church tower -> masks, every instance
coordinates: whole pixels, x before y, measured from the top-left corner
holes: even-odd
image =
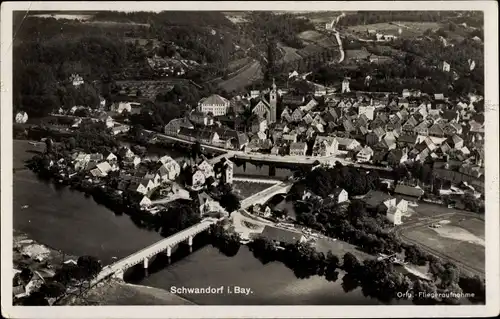
[[[271,123],[275,123],[277,118],[277,89],[274,78],[273,77],[273,82],[271,91],[270,92],[270,97],[269,101],[270,107],[270,121]]]

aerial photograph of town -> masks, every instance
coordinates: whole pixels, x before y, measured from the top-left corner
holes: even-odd
[[[18,306],[192,305],[485,305],[485,112],[484,11],[13,11],[12,72],[13,195],[12,300]]]

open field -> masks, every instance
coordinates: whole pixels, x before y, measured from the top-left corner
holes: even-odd
[[[137,23],[133,22],[125,22],[105,21],[84,21],[83,23],[92,25],[96,25],[106,27],[118,27],[116,26],[123,27],[150,27],[150,24]]]
[[[316,31],[308,30],[310,31],[305,31],[299,34],[298,36],[306,45],[310,44],[314,44],[321,47],[326,48],[337,47],[338,45],[337,41],[335,40],[333,36],[329,36]]]
[[[463,264],[465,270],[484,274],[485,264],[485,249],[484,245],[485,233],[484,220],[477,218],[472,214],[452,213],[441,217],[437,217],[427,222],[418,222],[402,228],[401,233],[403,239],[410,242],[421,246],[430,252],[437,255],[441,255],[461,264]],[[417,211],[411,219],[418,218],[422,220],[425,218],[422,214],[420,208],[420,213]],[[434,223],[441,224],[441,228],[430,228],[428,225]],[[429,211],[437,215],[435,211]],[[427,218],[433,215],[427,214]]]
[[[298,51],[297,52],[300,56],[305,57],[316,54],[323,51],[325,49],[315,44],[310,44],[305,47],[301,49]]]
[[[345,50],[346,58],[349,60],[359,60],[366,59],[371,55],[366,49],[363,49],[359,50]]]
[[[391,23],[380,23],[363,25],[351,26],[347,27],[347,30],[356,34],[362,35],[366,38],[368,37],[367,30],[374,30],[379,33],[395,35],[399,37],[412,37],[421,36],[428,29],[434,30],[439,28],[440,24],[433,22],[395,22]],[[400,28],[402,32],[400,35],[398,32]]]
[[[219,83],[219,87],[220,87],[229,92],[234,91],[240,90],[244,88],[253,82],[262,78],[263,74],[261,66],[259,62],[255,60],[255,62],[241,72],[230,78],[226,80]]]
[[[321,238],[314,242],[313,246],[317,251],[322,252],[326,255],[330,251],[342,260],[345,253],[349,252],[353,254],[360,260],[364,260],[373,258],[374,257],[360,250],[355,246],[344,241],[338,240],[333,241],[333,240]]]
[[[70,14],[66,13],[64,14],[55,13],[51,14],[40,14],[30,15],[31,17],[44,18],[64,19],[71,20],[86,20],[90,19],[94,16],[93,15],[83,14]]]
[[[293,61],[301,59],[302,57],[298,54],[297,53],[298,50],[294,48],[282,45],[281,43],[278,43],[278,48],[284,53],[283,56],[282,61],[285,63],[293,62]]]
[[[249,182],[243,181],[235,181],[234,180],[233,185],[235,189],[242,198],[246,198],[251,196],[272,186],[273,186],[273,184],[265,183]]]
[[[252,61],[253,60],[249,57],[245,57],[240,59],[239,59],[229,62],[228,66],[228,70],[230,73],[233,72],[237,71],[248,64],[250,64]]]
[[[246,18],[247,13],[245,12],[223,12],[224,16],[233,23],[235,24],[248,22],[248,20]]]
[[[325,36],[317,31],[311,30],[309,30],[307,31],[302,32],[297,36],[301,39],[305,41],[315,42],[320,40]]]

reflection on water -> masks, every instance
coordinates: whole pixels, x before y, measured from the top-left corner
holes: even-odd
[[[229,258],[207,243],[206,235],[201,234],[195,237],[191,254],[187,245],[181,244],[174,252],[170,261],[163,253],[151,260],[146,277],[141,263],[124,274],[127,281],[169,290],[173,287],[236,287],[251,288],[252,294],[230,294],[182,295],[187,299],[199,304],[271,304],[275,305],[286,304],[329,304],[336,305],[380,304],[376,300],[364,297],[359,287],[346,293],[342,285],[342,272],[334,283],[316,275],[306,279],[298,279],[292,271],[279,262],[262,263],[256,259],[246,246],[241,246],[237,254]],[[66,187],[62,188],[40,180],[30,171],[19,171],[14,176],[14,196],[13,200],[14,228],[28,234],[30,238],[72,255],[95,255],[105,264],[111,263],[114,257],[121,258],[131,254],[161,239],[158,233],[138,228],[127,215],[117,216],[106,208],[85,197],[81,192],[72,190]],[[245,172],[253,170],[268,173],[265,169],[247,165]],[[25,205],[29,206],[25,209],[21,209]]]

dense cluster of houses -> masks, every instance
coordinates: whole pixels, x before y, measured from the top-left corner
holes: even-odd
[[[424,161],[429,158],[450,168],[456,162],[461,164],[453,170],[480,177],[484,172],[484,117],[475,111],[475,103],[483,98],[471,93],[467,99],[451,100],[442,94],[426,95],[417,90],[406,89],[400,94],[377,96],[360,93],[349,93],[348,80],[342,83],[343,94],[326,94],[320,97],[295,95],[277,89],[275,85],[269,90],[263,92],[253,91],[246,97],[235,98],[230,101],[218,96],[213,96],[203,99],[197,109],[187,117],[173,120],[165,126],[165,134],[194,141],[249,152],[264,152],[279,155],[304,156],[336,156],[355,161],[390,166],[409,161]],[[246,109],[251,109],[253,116],[248,124],[242,116]]]

